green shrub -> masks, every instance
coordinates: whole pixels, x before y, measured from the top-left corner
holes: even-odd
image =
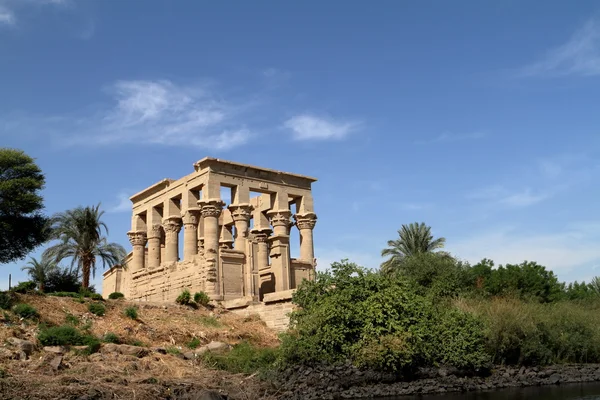
[[[246,342],[242,342],[234,346],[230,352],[206,352],[200,357],[207,366],[235,373],[251,374],[257,372],[262,372],[267,370],[274,364],[277,359],[277,350],[272,348],[258,348],[253,346]]]
[[[124,311],[125,316],[126,316],[134,320],[137,320],[138,316],[138,312],[136,307],[127,307]]]
[[[139,340],[134,340],[129,343],[129,344],[133,346],[142,347],[146,347],[146,344],[143,342]]]
[[[74,326],[75,326],[79,325],[80,321],[78,317],[70,313],[67,313],[65,317],[65,322]]]
[[[114,333],[111,332],[104,335],[103,340],[104,342],[109,343],[120,344],[121,342],[119,336]]]
[[[37,310],[32,306],[24,303],[20,303],[20,304],[15,305],[12,310],[14,314],[22,318],[29,319],[35,319],[39,318],[39,314]]]
[[[120,292],[114,292],[110,294],[108,298],[111,299],[117,299],[124,298],[124,294]]]
[[[191,341],[186,344],[186,348],[187,347],[191,349],[195,349],[199,347],[202,343],[198,338],[194,337]]]
[[[50,327],[41,329],[38,335],[38,340],[42,346],[80,346],[84,345],[88,348],[82,353],[87,354],[95,352],[100,348],[100,341],[94,336],[87,334],[83,334],[73,326],[69,325],[64,325],[62,326]]]
[[[93,288],[86,288],[82,287],[79,289],[79,293],[82,297],[89,298],[95,294],[95,292],[91,289]]]
[[[103,301],[104,300],[101,294],[95,293],[93,293],[89,296],[91,300],[99,301]]]
[[[99,303],[89,303],[88,306],[88,311],[98,316],[104,316],[106,311],[106,310],[103,304]]]
[[[13,292],[7,291],[3,292],[0,292],[0,308],[5,310],[9,310],[13,305],[16,300],[16,297]]]
[[[183,305],[187,305],[189,304],[191,299],[191,295],[188,289],[184,289],[181,293],[176,299],[176,303]]]
[[[170,346],[165,349],[168,355],[169,354],[173,355],[177,355],[181,354],[181,350],[178,347],[174,346]]]
[[[78,293],[74,292],[55,292],[51,293],[47,293],[47,295],[52,296],[60,297],[64,297],[79,298],[80,296]]]
[[[36,283],[32,281],[27,281],[23,282],[19,282],[16,286],[11,289],[13,292],[18,293],[24,294],[30,292],[35,291],[37,287]]]
[[[194,302],[198,304],[203,306],[207,306],[209,304],[210,300],[209,296],[204,292],[202,291],[200,292],[196,292],[194,295]]]

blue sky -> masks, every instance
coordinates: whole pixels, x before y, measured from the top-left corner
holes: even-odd
[[[370,268],[379,266],[381,250],[402,224],[421,220],[432,226],[435,235],[447,237],[447,249],[467,261],[489,257],[500,263],[538,260],[568,282],[600,275],[600,216],[598,212],[600,154],[600,7],[595,1],[477,1],[279,2],[20,0],[0,0],[0,146],[21,148],[36,159],[48,178],[44,195],[48,213],[102,202],[111,239],[131,249],[126,236],[130,223],[128,196],[164,178],[178,178],[191,172],[194,161],[210,156],[318,177],[313,189],[319,221],[315,230],[315,250],[319,268],[346,257]],[[2,267],[0,287],[5,287],[8,273],[22,280],[21,262]]]

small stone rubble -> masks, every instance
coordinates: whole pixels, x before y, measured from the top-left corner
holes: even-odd
[[[545,367],[515,367],[497,366],[487,373],[476,375],[450,368],[435,368],[422,369],[410,380],[395,376],[394,374],[360,370],[349,364],[341,365],[306,367],[291,367],[279,374],[276,385],[281,393],[280,398],[293,400],[328,399],[351,399],[406,395],[460,392],[531,386],[600,381],[600,364],[561,365]]]

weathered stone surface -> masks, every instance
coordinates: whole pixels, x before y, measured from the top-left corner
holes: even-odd
[[[103,345],[101,349],[101,353],[115,353],[124,355],[133,356],[140,358],[148,355],[150,351],[146,348],[134,346],[123,344],[117,344],[110,343]]]
[[[17,347],[18,351],[23,352],[28,356],[33,352],[35,348],[34,344],[30,341],[17,338],[13,337],[11,337],[6,340],[14,346]]]
[[[225,343],[217,341],[211,341],[210,343],[205,346],[202,346],[207,349],[205,350],[216,351],[221,351],[229,349],[229,345]]]
[[[161,347],[154,347],[150,349],[153,350],[151,351],[162,354],[167,354],[167,352],[165,348]]]
[[[13,359],[15,356],[14,352],[8,349],[4,348],[0,348],[0,360],[6,360]]]
[[[63,366],[62,362],[63,358],[61,355],[58,355],[51,360],[49,364],[51,365],[54,370],[58,370],[62,368]]]
[[[66,352],[66,348],[62,346],[46,346],[42,348],[44,349],[43,350],[50,353],[61,354],[67,353]]]

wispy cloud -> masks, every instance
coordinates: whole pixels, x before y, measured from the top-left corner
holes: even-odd
[[[521,77],[553,77],[573,75],[582,76],[593,76],[600,75],[600,21],[596,18],[592,18],[576,31],[567,42],[547,52],[547,54],[539,60],[523,68],[518,74]]]
[[[132,210],[132,202],[128,199],[132,196],[125,192],[121,192],[117,196],[116,200],[113,206],[108,208],[107,211],[109,213],[118,213],[130,211]]]
[[[72,146],[109,145],[131,143],[171,146],[193,146],[203,148],[225,150],[244,144],[251,135],[250,131],[235,118],[245,106],[238,104],[233,104],[221,99],[206,88],[198,85],[182,86],[167,80],[132,80],[117,82],[105,89],[111,100],[102,108],[92,113],[81,113],[70,117],[62,116],[53,118],[56,131],[67,132],[78,132],[75,134],[56,133],[55,140],[63,146]]]
[[[484,200],[484,201],[511,207],[525,207],[530,206],[545,200],[550,197],[550,193],[536,192],[529,187],[518,190],[512,190],[512,191],[501,185],[494,185],[475,190],[467,194],[467,199],[478,200]]]
[[[471,262],[476,262],[484,258],[493,259],[497,264],[518,263],[525,261],[535,261],[550,268],[561,275],[561,279],[571,280],[589,277],[594,266],[600,264],[600,248],[596,245],[600,239],[600,224],[596,222],[595,226],[585,225],[586,229],[580,229],[577,224],[566,226],[560,233],[544,234],[533,232],[528,233],[516,227],[496,227],[492,230],[481,232],[477,232],[471,236],[465,237],[448,245],[448,250],[460,257]]]
[[[427,144],[444,143],[464,141],[475,140],[484,138],[490,135],[486,132],[482,131],[473,131],[475,132],[463,133],[457,133],[445,132],[436,137],[429,139],[419,140],[415,141],[415,144]]]
[[[0,3],[0,26],[11,26],[15,24],[16,22],[15,16],[13,12],[7,8],[3,7]]]
[[[0,26],[13,26],[17,24],[17,20],[16,11],[22,8],[30,6],[41,6],[46,5],[63,6],[71,2],[68,0],[0,0]]]
[[[284,127],[291,130],[293,139],[298,141],[311,140],[321,140],[342,139],[359,128],[360,123],[356,121],[345,121],[337,120],[327,117],[321,117],[309,114],[302,114],[293,117],[284,122]]]

